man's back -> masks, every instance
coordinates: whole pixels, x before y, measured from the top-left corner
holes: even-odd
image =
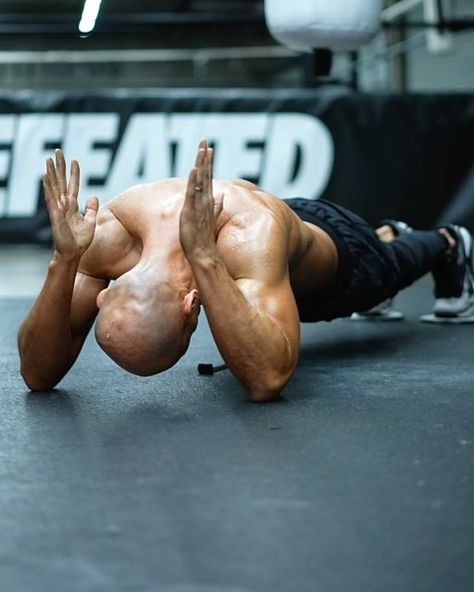
[[[276,240],[284,239],[287,243],[287,260],[290,272],[291,283],[297,302],[317,297],[331,277],[337,265],[337,254],[332,242],[324,231],[302,220],[291,211],[283,201],[263,191],[254,184],[240,180],[213,180],[213,194],[224,193],[223,209],[216,222],[216,235],[217,247],[232,277],[237,278],[239,274],[239,261],[242,252],[266,250],[271,252]],[[111,201],[99,210],[94,240],[82,258],[78,271],[87,275],[106,280],[116,279],[134,267],[150,251],[165,250],[167,254],[181,251],[178,226],[186,188],[186,180],[173,178],[133,187]]]

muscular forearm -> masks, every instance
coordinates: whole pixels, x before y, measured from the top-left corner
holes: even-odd
[[[278,323],[270,314],[258,310],[250,304],[229,274],[223,261],[217,253],[190,261],[200,291],[201,297],[215,341],[223,357],[231,371],[249,391],[252,399],[258,401],[268,400],[276,396],[283,388],[293,372],[296,361],[296,354],[290,340]]]
[[[50,263],[44,285],[28,316],[22,324],[19,331],[18,340],[19,351],[21,360],[21,372],[27,386],[33,390],[46,390],[54,387],[68,370],[74,361],[75,357],[72,346],[71,325],[71,303],[74,281],[78,266],[79,258],[63,259],[56,255]]]

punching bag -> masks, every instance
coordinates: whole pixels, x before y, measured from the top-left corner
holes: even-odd
[[[265,18],[269,30],[276,40],[294,50],[311,53],[313,49],[324,48],[336,51],[341,50],[356,50],[371,40],[380,27],[380,23],[383,0],[265,0]]]

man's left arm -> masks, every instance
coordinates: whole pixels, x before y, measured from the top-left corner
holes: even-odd
[[[267,401],[273,399],[282,390],[294,371],[299,351],[299,317],[288,274],[288,240],[271,217],[265,224],[265,234],[271,242],[262,249],[261,236],[256,236],[246,241],[245,247],[233,256],[238,262],[238,270],[231,275],[224,260],[218,251],[215,236],[215,220],[222,205],[219,197],[217,208],[212,195],[212,152],[203,141],[200,146],[195,168],[190,173],[186,195],[180,221],[180,233],[181,243],[193,270],[212,333],[220,352],[231,371],[248,390],[253,401]],[[270,232],[272,223],[281,232]]]

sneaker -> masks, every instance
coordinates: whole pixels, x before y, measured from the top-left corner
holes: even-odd
[[[449,224],[437,227],[446,229],[456,241],[456,247],[452,250],[445,253],[442,259],[431,272],[435,283],[434,289],[435,301],[433,312],[436,317],[455,317],[472,316],[474,312],[474,275],[472,267],[472,236],[465,227]]]
[[[393,299],[389,298],[365,312],[354,313],[350,316],[352,320],[365,320],[374,321],[376,320],[385,321],[402,320],[405,315],[401,312],[393,309]]]

